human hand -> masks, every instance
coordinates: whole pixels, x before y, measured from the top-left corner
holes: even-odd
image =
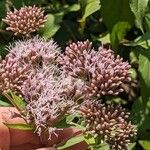
[[[0,107],[0,150],[40,150],[55,150],[55,148],[41,148],[45,146],[41,143],[39,136],[38,136],[34,133],[30,131],[25,131],[14,129],[7,128],[3,123],[4,122],[12,124],[22,123],[26,123],[25,122],[22,118],[19,118],[19,117],[11,119],[11,112],[18,112],[15,108],[11,107]],[[52,145],[62,141],[79,133],[79,131],[75,129],[68,128],[58,132],[58,137],[54,136],[52,136],[52,140],[49,141],[49,145],[53,146]],[[87,145],[86,144],[82,142],[68,149],[69,150],[77,150],[75,149],[85,150],[87,149]]]

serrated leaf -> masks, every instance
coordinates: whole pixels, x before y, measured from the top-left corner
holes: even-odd
[[[129,22],[119,22],[115,24],[112,30],[110,38],[113,49],[117,49],[119,44],[123,39],[127,32],[131,28],[131,24],[130,26]]]
[[[41,36],[46,39],[50,38],[55,35],[55,33],[59,30],[60,26],[59,24],[62,20],[64,13],[60,13],[56,14],[48,14],[47,16],[47,20],[45,24],[44,23],[44,27],[39,30],[39,32],[40,36]]]
[[[57,150],[65,150],[65,149],[77,144],[83,141],[84,141],[84,136],[82,135],[80,136],[72,137],[72,138],[65,142],[62,146],[58,145]]]
[[[82,8],[82,12],[83,16],[82,14],[81,23],[82,21],[83,23],[86,18],[100,9],[100,0],[80,0],[81,8]]]
[[[150,141],[142,140],[140,140],[138,141],[140,145],[141,145],[144,150],[150,150]]]
[[[23,130],[27,131],[34,130],[34,127],[32,125],[24,124],[11,124],[3,123],[9,128],[14,129]]]
[[[143,29],[143,23],[142,25],[143,21],[143,18],[147,9],[148,4],[149,0],[130,0],[130,6],[131,10],[133,13],[135,17],[135,21],[136,25],[139,29],[141,29],[142,32],[144,32]]]

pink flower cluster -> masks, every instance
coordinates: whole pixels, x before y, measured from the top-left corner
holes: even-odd
[[[13,58],[9,57],[6,56],[5,60],[1,60],[0,63],[0,93],[5,92],[7,92],[11,90],[19,92],[21,92],[21,86],[23,83],[28,77],[29,70],[29,66],[25,64],[17,64],[19,63],[15,60],[17,59],[11,59]]]
[[[126,150],[130,141],[130,139],[136,135],[136,131],[135,126],[131,124],[132,123],[128,121],[129,113],[126,113],[124,109],[120,106],[116,106],[110,105],[106,106],[106,105],[99,103],[101,102],[96,102],[86,101],[86,102],[82,104],[82,105],[79,109],[81,114],[85,117],[86,125],[86,132],[93,134],[96,136],[100,136],[103,141],[109,144],[111,150]]]
[[[48,42],[38,37],[34,37],[34,38],[23,41],[18,41],[16,42],[12,45],[7,48],[9,52],[5,58],[4,60],[1,60],[0,69],[0,91],[3,92],[10,90],[17,92],[17,93],[22,95],[24,92],[24,86],[27,81],[32,78],[32,76],[36,74],[37,73],[39,68],[48,66],[50,64],[56,64],[55,60],[57,56],[60,53],[57,44],[52,40],[48,41]],[[40,76],[39,79],[41,79]]]
[[[25,96],[28,101],[27,108],[26,106],[27,112],[31,115],[27,116],[29,122],[33,121],[36,126],[36,130],[39,135],[42,135],[42,132],[44,132],[46,128],[49,132],[49,137],[51,137],[51,134],[56,132],[54,131],[58,130],[55,127],[64,116],[65,115],[69,113],[74,111],[74,110],[78,105],[78,97],[80,97],[81,93],[77,90],[77,86],[78,86],[70,77],[66,77],[64,78],[63,72],[61,72],[56,66],[52,66],[50,67],[44,68],[40,70],[26,82],[24,86],[25,91],[24,89]]]
[[[44,12],[41,8],[34,6],[24,6],[26,7],[22,7],[20,10],[16,10],[15,8],[14,12],[7,12],[7,15],[5,19],[3,19],[4,22],[10,26],[5,29],[13,31],[15,35],[22,35],[29,36],[30,34],[30,33],[34,32],[39,28],[44,26],[43,24],[47,21],[47,17],[45,15],[44,17]]]
[[[112,50],[103,48],[104,47],[99,47],[98,52],[91,48],[91,44],[88,40],[83,42],[79,42],[70,44],[68,47],[66,47],[65,53],[61,55],[58,59],[58,61],[62,66],[65,72],[75,78],[83,79],[86,83],[85,88],[85,94],[86,92],[89,97],[93,96],[100,97],[104,95],[118,95],[120,91],[121,93],[123,90],[122,86],[121,88],[122,83],[125,83],[130,81],[131,79],[129,75],[129,72],[130,66],[128,62],[124,62],[122,58],[121,59],[119,55],[115,57],[115,56]]]
[[[47,65],[51,63],[55,63],[56,58],[57,58],[60,53],[60,49],[56,43],[53,40],[47,41],[44,39],[40,38],[37,36],[35,36],[35,37],[21,41],[18,41],[9,46],[7,49],[9,52],[8,56],[14,58],[19,62],[25,63],[34,66],[43,65]]]
[[[127,120],[128,116],[121,107],[105,106],[96,102],[92,102],[94,98],[92,97],[100,97],[104,95],[117,95],[118,93],[123,91],[121,84],[131,81],[128,73],[130,66],[128,62],[124,62],[119,56],[115,56],[112,50],[101,47],[96,51],[92,48],[92,44],[88,41],[73,43],[68,46],[64,54],[60,54],[60,49],[56,43],[53,40],[47,41],[38,37],[34,37],[23,41],[18,41],[7,48],[9,52],[5,59],[0,61],[0,92],[6,92],[10,90],[22,95],[27,104],[26,108],[27,114],[26,118],[27,122],[35,125],[36,131],[41,136],[46,129],[49,133],[49,138],[57,129],[55,127],[66,114],[75,113],[79,110],[87,122],[87,130],[99,135],[110,145],[112,149],[118,149],[126,147],[129,140],[134,134],[133,126]],[[87,101],[90,97],[91,102]]]

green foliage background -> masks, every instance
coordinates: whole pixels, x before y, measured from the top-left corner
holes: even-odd
[[[123,104],[131,113],[131,118],[133,122],[137,125],[138,129],[137,143],[130,147],[130,149],[140,150],[141,149],[150,150],[150,0],[0,0],[0,54],[3,58],[7,53],[5,49],[9,42],[13,42],[18,37],[14,37],[12,33],[5,30],[6,26],[1,20],[6,16],[6,12],[15,8],[19,9],[21,7],[27,5],[33,5],[42,6],[48,16],[48,20],[45,24],[45,27],[39,30],[38,33],[43,37],[47,39],[52,38],[60,44],[63,49],[66,45],[66,44],[72,41],[84,40],[88,39],[93,42],[96,47],[102,44],[106,44],[113,49],[115,53],[120,54],[123,58],[131,63],[132,67],[132,75],[140,84],[139,91],[133,99],[129,101],[128,98],[121,97],[117,97],[110,99]],[[3,97],[0,97],[0,106],[10,106],[10,104],[5,101]]]

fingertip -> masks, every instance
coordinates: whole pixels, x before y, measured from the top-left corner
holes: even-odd
[[[2,123],[0,123],[0,148],[3,150],[9,150],[10,144],[10,138],[9,129]]]

